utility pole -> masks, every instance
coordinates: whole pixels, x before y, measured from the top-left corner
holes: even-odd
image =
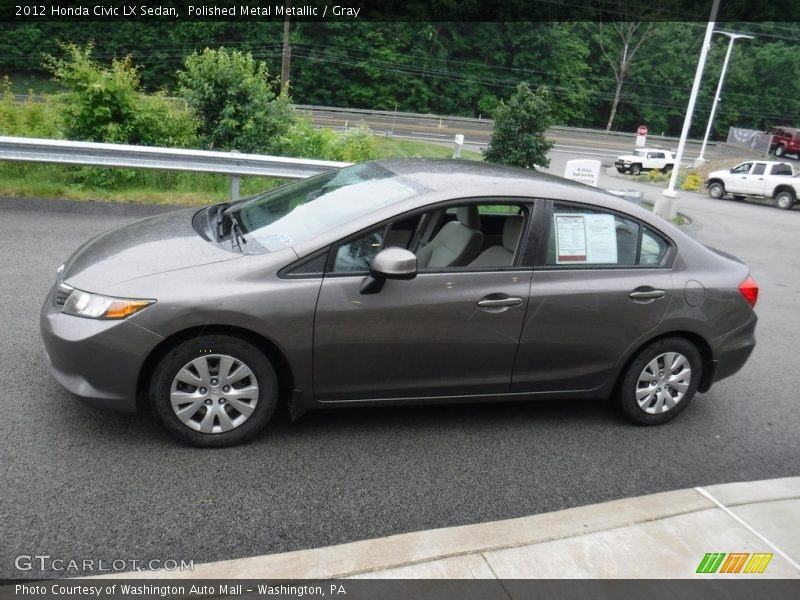
[[[694,109],[714,28],[720,0],[714,0],[712,6],[710,15],[696,71],[681,135],[675,158],[675,162],[667,188],[656,202],[654,209],[655,214],[665,219],[670,220],[676,216],[676,201],[678,197],[675,187],[686,141],[690,128]]]
[[[748,35],[731,33],[722,31],[717,31],[716,33],[728,36],[730,40],[728,46],[722,68],[720,77],[711,110],[707,127],[699,156],[694,164],[700,164],[704,162],[704,155],[715,115],[716,109],[718,104],[721,100],[721,92],[735,39],[754,39],[753,36]]]
[[[281,86],[280,93],[282,97],[288,95],[289,89],[289,80],[291,53],[291,47],[289,43],[290,24],[289,9],[291,6],[291,0],[285,0],[285,6],[286,10],[285,15],[283,33],[282,59],[281,68]]]

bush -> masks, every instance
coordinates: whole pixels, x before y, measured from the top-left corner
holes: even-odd
[[[195,52],[184,60],[184,70],[178,73],[179,92],[200,119],[200,132],[207,147],[212,149],[231,150],[252,153],[273,153],[279,150],[295,120],[294,113],[287,97],[277,97],[273,90],[275,83],[270,81],[267,64],[257,60],[250,54],[225,49],[213,50],[207,48],[201,53]]]
[[[18,136],[44,138],[58,138],[62,135],[60,118],[50,99],[46,97],[41,101],[36,101],[29,95],[24,102],[16,102],[12,87],[11,81],[6,77],[3,82],[0,104],[0,135]]]
[[[359,162],[369,160],[375,156],[376,152],[376,141],[373,133],[367,125],[363,124],[359,124],[358,126],[348,129],[337,137],[331,147],[327,159],[332,160],[351,162]]]
[[[110,69],[104,69],[91,59],[92,44],[82,48],[73,44],[61,45],[68,57],[64,60],[47,55],[44,61],[55,77],[70,91],[55,98],[63,117],[64,133],[68,139],[98,142],[166,146],[192,146],[196,141],[197,122],[185,108],[166,99],[163,94],[145,95],[140,88],[138,69],[129,57],[112,60]]]
[[[685,177],[683,181],[680,185],[680,189],[690,191],[695,191],[699,190],[703,183],[703,179],[696,173],[690,171]]]
[[[541,87],[534,91],[525,83],[520,83],[507,102],[501,101],[494,111],[494,129],[488,147],[484,152],[485,161],[527,168],[532,168],[536,166],[548,167],[550,162],[547,154],[553,144],[545,139],[544,132],[552,125],[552,116],[550,102],[550,94],[547,88]]]

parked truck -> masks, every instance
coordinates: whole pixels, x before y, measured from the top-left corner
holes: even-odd
[[[794,171],[792,165],[786,162],[766,161],[746,161],[728,170],[719,170],[710,173],[705,183],[711,198],[720,199],[729,194],[736,199],[742,199],[746,197],[761,197],[773,199],[779,208],[787,210],[792,208],[800,195],[800,179]]]
[[[642,171],[657,170],[667,173],[671,171],[675,163],[674,155],[669,151],[656,148],[642,148],[634,150],[631,154],[619,156],[615,162],[615,167],[619,173],[629,172],[633,175],[639,175]]]

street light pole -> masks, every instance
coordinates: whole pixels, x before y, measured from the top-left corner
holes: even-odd
[[[676,200],[678,195],[675,189],[678,173],[680,169],[683,152],[691,124],[693,112],[695,106],[710,43],[714,28],[720,0],[714,0],[712,6],[710,15],[692,88],[674,164],[667,189],[662,193],[662,197],[657,200],[654,209],[655,214],[670,221],[676,214]]]
[[[717,106],[721,99],[721,92],[735,39],[754,39],[753,36],[731,33],[722,31],[718,31],[714,33],[717,33],[728,36],[730,40],[728,46],[725,58],[723,64],[720,77],[711,110],[707,127],[699,156],[695,163],[700,163],[704,162],[704,154],[714,119]]]

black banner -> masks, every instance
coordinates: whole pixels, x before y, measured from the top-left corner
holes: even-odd
[[[497,600],[520,599],[563,600],[624,600],[628,599],[667,600],[751,600],[756,597],[774,600],[796,600],[800,595],[800,580],[715,579],[701,580],[362,580],[291,581],[251,580],[68,579],[59,581],[6,582],[0,589],[0,599],[73,600],[145,600],[222,598],[255,600],[262,598],[277,600],[311,599],[384,600]]]
[[[289,0],[93,0],[4,0],[0,9],[0,20],[13,22],[62,21],[230,21],[322,21],[342,22],[365,21],[430,21],[434,22],[501,21],[507,22],[604,21],[673,21],[704,22],[708,20],[713,0],[655,0],[649,3],[638,0],[507,0],[501,3],[490,0]],[[794,0],[772,0],[764,3],[751,0],[720,0],[717,22],[785,22],[800,21],[800,4]]]

